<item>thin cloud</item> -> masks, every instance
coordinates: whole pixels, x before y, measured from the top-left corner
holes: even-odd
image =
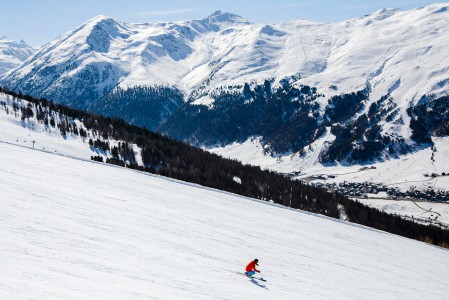
[[[350,11],[364,9],[373,9],[371,10],[379,9],[379,7],[386,8],[397,8],[406,5],[426,5],[425,1],[419,0],[396,0],[390,1],[392,0],[388,1],[379,1],[375,3],[358,4],[348,5],[343,6],[343,10]]]
[[[311,5],[311,2],[303,2],[299,3],[291,3],[275,5],[262,6],[248,7],[245,9],[268,9],[287,8],[295,8],[307,6]]]
[[[148,11],[144,11],[136,13],[136,15],[143,17],[147,17],[162,16],[170,15],[181,14],[196,11],[199,9],[177,9],[175,10],[160,10]]]

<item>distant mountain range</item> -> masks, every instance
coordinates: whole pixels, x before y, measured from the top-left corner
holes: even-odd
[[[201,20],[167,23],[130,24],[103,16],[98,16],[46,45],[21,65],[2,76],[0,84],[11,89],[99,113],[116,116],[198,146],[221,147],[258,138],[265,153],[274,156],[298,155],[322,164],[373,162],[413,152],[423,145],[431,145],[433,136],[449,135],[449,105],[446,97],[449,84],[449,43],[449,4],[436,4],[408,11],[384,9],[367,16],[336,23],[316,23],[300,20],[275,25],[253,24],[236,15],[218,11]],[[322,147],[310,147],[318,141]]]
[[[22,40],[19,42],[17,42],[10,40],[5,36],[0,36],[0,75],[15,68],[24,62],[28,58],[37,50],[28,45]]]

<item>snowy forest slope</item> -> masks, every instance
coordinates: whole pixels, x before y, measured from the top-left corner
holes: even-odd
[[[404,220],[398,216],[392,216],[350,200],[340,194],[313,187],[279,174],[248,165],[243,165],[237,161],[225,159],[194,147],[135,126],[128,124],[122,120],[107,118],[55,104],[44,99],[36,99],[26,95],[16,94],[4,89],[5,94],[0,94],[0,142],[14,144],[71,157],[95,160],[164,176],[279,204],[353,222],[444,247],[449,248],[449,232],[434,226],[424,226],[414,222]]]

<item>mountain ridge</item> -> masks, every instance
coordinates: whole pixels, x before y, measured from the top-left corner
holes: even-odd
[[[267,152],[277,156],[287,153],[308,153],[308,147],[328,130],[329,144],[319,155],[322,163],[374,161],[412,152],[423,143],[432,143],[430,136],[434,133],[445,135],[445,119],[426,120],[421,111],[409,108],[421,105],[424,99],[441,99],[444,116],[448,112],[444,105],[449,83],[449,59],[442,54],[449,51],[445,38],[449,32],[447,4],[443,3],[407,11],[385,9],[366,16],[335,23],[311,23],[300,20],[281,24],[252,24],[235,15],[218,11],[201,20],[136,24],[123,23],[105,16],[98,16],[47,45],[24,64],[2,77],[2,84],[13,90],[20,90],[35,96],[44,96],[75,107],[115,116],[123,115],[126,109],[127,120],[199,146],[227,145],[260,136]],[[159,86],[170,92],[166,102],[150,91]],[[210,136],[209,130],[223,132],[223,136]],[[142,105],[148,108],[143,115],[141,110]],[[134,99],[139,89],[140,101]],[[348,130],[350,126],[358,129],[352,132]]]
[[[18,42],[9,39],[5,36],[0,36],[0,75],[9,71],[20,65],[36,51],[33,47],[29,46],[23,39]]]
[[[332,67],[347,70],[349,61],[329,61],[332,65],[326,66],[325,60],[332,50],[333,56],[349,56],[345,44],[351,43],[351,39],[344,36],[348,34],[360,40],[360,33],[352,31],[357,28],[370,31],[364,34],[372,38],[363,38],[362,42],[367,44],[358,48],[368,49],[375,46],[367,41],[376,39],[378,28],[369,29],[378,23],[396,30],[405,24],[414,24],[421,19],[428,19],[435,15],[447,13],[446,4],[436,4],[424,8],[407,11],[391,9],[381,10],[368,16],[335,23],[310,23],[305,26],[303,21],[293,21],[281,24],[252,24],[235,15],[218,11],[203,19],[189,21],[134,24],[126,23],[101,15],[93,18],[74,30],[56,39],[62,43],[73,43],[70,37],[76,35],[78,40],[85,40],[89,33],[82,30],[94,31],[97,25],[103,24],[104,29],[112,32],[103,32],[103,36],[111,40],[117,39],[114,49],[107,49],[115,52],[109,56],[100,55],[96,58],[105,63],[113,58],[117,59],[120,53],[127,55],[131,52],[134,56],[129,57],[142,62],[146,62],[156,68],[158,56],[167,67],[174,62],[179,62],[178,68],[186,78],[181,80],[178,76],[166,72],[153,83],[149,82],[146,85],[155,83],[173,85],[190,94],[193,88],[220,74],[219,79],[225,83],[220,86],[240,84],[256,80],[260,83],[273,76],[263,75],[257,65],[268,70],[276,70],[277,66],[269,64],[274,60],[278,60],[281,68],[276,76],[276,82],[287,76],[301,74],[300,83],[315,86],[327,94],[336,94],[327,88],[333,84],[322,72],[336,74]],[[348,85],[341,88],[348,92],[359,90],[365,86],[365,80],[373,79],[383,72],[388,63],[388,58],[377,66],[369,66],[373,70],[358,72],[357,76],[351,75],[351,80],[358,77],[363,80],[355,85]],[[113,81],[123,88],[140,84],[138,76],[129,71],[132,64],[127,66],[121,66],[121,79]],[[207,49],[216,53],[209,56],[198,50],[194,53],[192,48],[203,46],[206,39],[213,43]],[[109,52],[101,48],[106,40],[97,40],[92,43],[87,42],[90,46],[94,45],[93,52],[104,53]],[[300,31],[303,26],[308,27],[314,33],[306,35],[303,31],[298,34],[291,33],[296,30]],[[320,40],[327,40],[335,45],[319,46],[313,36]],[[138,71],[147,73],[141,81],[156,75],[147,69]],[[248,64],[247,68],[239,65],[227,71],[227,64]],[[305,47],[315,47],[319,56],[309,57],[314,53]],[[381,94],[385,94],[393,86],[394,82],[382,89]],[[237,83],[231,76],[231,70],[238,71]],[[383,29],[388,42],[388,33],[394,41],[396,35]],[[434,20],[423,20],[417,23],[438,22],[439,17]],[[295,50],[304,51],[293,56],[287,53]],[[288,68],[285,61],[292,61],[296,66]],[[140,51],[132,45],[148,45]],[[206,32],[220,32],[211,36],[203,36]],[[335,32],[336,36],[322,34],[324,32]],[[418,98],[427,93],[429,90],[419,92]],[[247,55],[252,58],[252,64],[246,59]],[[133,39],[133,34],[143,37]],[[14,77],[18,71],[7,75]],[[327,81],[320,86],[317,81]],[[378,83],[371,83],[374,90]],[[371,51],[375,59],[379,55]],[[144,44],[149,37],[152,42]],[[422,52],[434,51],[426,48]],[[193,67],[199,59],[200,65]],[[214,70],[214,66],[218,67],[218,74]],[[419,28],[415,24],[410,29]],[[239,56],[234,55],[239,48]],[[52,50],[56,47],[43,47]],[[407,40],[402,36],[402,42]],[[59,60],[65,60],[63,55]],[[11,83],[15,80],[5,80]],[[237,40],[233,45],[232,39]],[[205,59],[209,65],[204,64]],[[95,60],[95,55],[90,56]],[[72,55],[84,55],[73,53]],[[337,47],[333,49],[328,46]]]

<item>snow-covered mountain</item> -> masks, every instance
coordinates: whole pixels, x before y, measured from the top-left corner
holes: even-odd
[[[0,75],[15,68],[21,64],[37,50],[28,45],[22,40],[18,43],[14,41],[10,40],[5,36],[0,36]]]
[[[265,154],[276,156],[295,155],[314,159],[307,162],[328,165],[396,159],[402,155],[414,152],[432,143],[433,136],[443,137],[449,134],[449,104],[447,100],[449,59],[445,54],[449,52],[447,40],[449,33],[449,4],[443,3],[407,11],[384,9],[367,16],[336,23],[317,23],[301,20],[272,25],[251,23],[238,16],[218,11],[203,20],[168,23],[129,24],[103,16],[97,17],[46,45],[22,65],[2,76],[0,83],[8,88],[100,113],[117,116],[191,143],[208,147],[242,143],[255,138],[260,139]],[[321,143],[318,154],[311,146]]]
[[[14,145],[0,143],[0,196],[0,231],[2,235],[0,250],[2,261],[0,298],[5,299],[295,299],[447,299],[447,270],[449,266],[449,252],[441,248],[353,224],[295,210],[288,209],[263,202],[127,169],[57,155]],[[237,273],[242,272],[247,262],[258,257],[260,273],[267,281],[251,280]]]
[[[250,23],[235,15],[218,11],[205,19],[172,23],[129,24],[103,16],[96,17],[45,46],[29,61],[4,77],[4,82],[13,87],[20,87],[35,93],[57,96],[61,102],[69,98],[60,91],[80,87],[82,82],[91,84],[91,95],[85,101],[95,101],[117,85],[125,88],[138,85],[162,85],[175,86],[189,94],[203,86],[207,90],[253,82],[263,83],[265,79],[274,78],[276,82],[286,77],[299,74],[302,78],[297,82],[316,87],[327,96],[358,91],[370,86],[374,100],[389,93],[395,98],[414,103],[424,95],[430,93],[438,95],[446,93],[448,58],[443,54],[447,52],[448,18],[449,12],[447,4],[437,4],[409,11],[385,9],[367,16],[336,23],[325,24],[296,20],[288,23],[271,25]],[[74,97],[85,94],[78,92]]]
[[[242,26],[249,23],[239,17],[228,13],[217,12],[202,20],[173,23],[128,24],[105,16],[97,16],[74,30],[65,34],[42,48],[26,63],[3,77],[5,85],[13,89],[21,89],[33,95],[43,95],[62,102],[84,107],[104,96],[117,86],[123,87],[160,85],[175,86],[184,90],[183,85],[190,86],[197,84],[185,82],[186,76],[201,65],[210,63],[212,47],[208,41],[229,27]]]

